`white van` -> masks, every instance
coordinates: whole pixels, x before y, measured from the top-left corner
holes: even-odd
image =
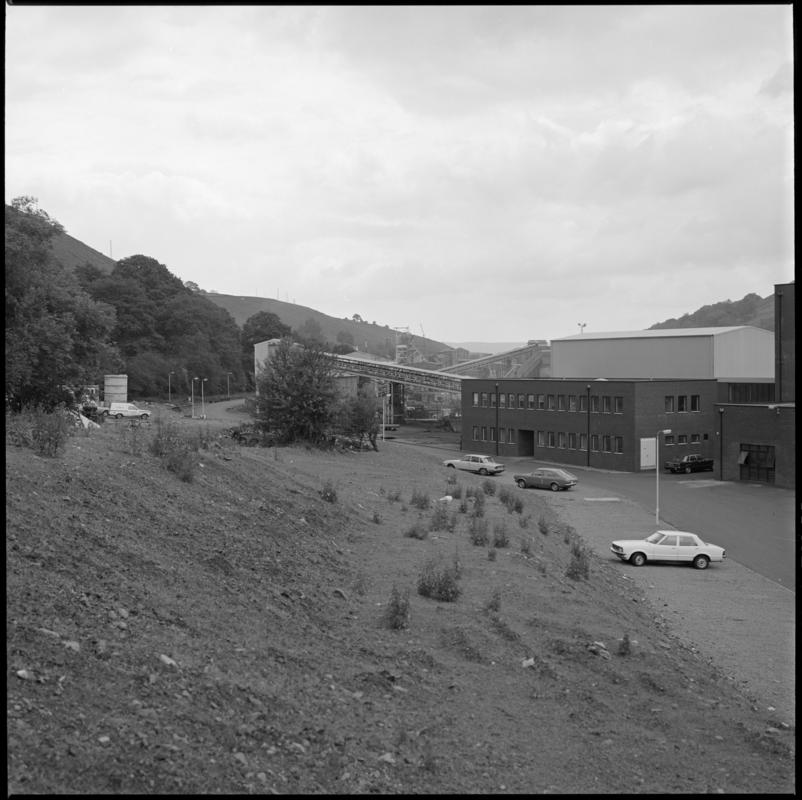
[[[115,402],[110,404],[108,408],[104,408],[100,413],[104,416],[120,419],[126,417],[133,418],[137,418],[145,420],[149,418],[151,412],[138,408],[134,403],[127,403]]]

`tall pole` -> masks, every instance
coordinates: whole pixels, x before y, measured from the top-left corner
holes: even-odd
[[[587,422],[586,445],[586,466],[590,467],[590,392],[591,386],[587,383],[586,392],[587,392],[586,399],[586,416]]]
[[[495,455],[498,456],[499,454],[499,385],[496,381],[495,386],[496,423],[495,428],[496,431],[495,436]]]
[[[227,372],[227,400],[230,400],[230,378],[231,372]]]
[[[191,383],[191,410],[193,420],[195,417],[195,411],[194,390],[194,382],[199,379],[197,377],[193,377]]]
[[[201,393],[202,411],[201,418],[205,420],[205,415],[204,392],[204,384],[207,380],[207,378],[203,377],[200,382],[201,386]]]
[[[168,403],[171,403],[171,376],[175,373],[171,371],[171,372],[168,373]]]
[[[724,409],[723,407],[718,407],[720,424],[719,427],[719,441],[720,445],[719,462],[719,480],[723,482],[723,446],[724,442],[723,431]]]
[[[656,478],[656,502],[655,521],[658,526],[659,524],[659,481],[660,471],[659,448],[659,440],[661,434],[670,434],[672,429],[665,429],[657,432],[655,441],[656,443],[655,456],[656,462],[655,466]]]

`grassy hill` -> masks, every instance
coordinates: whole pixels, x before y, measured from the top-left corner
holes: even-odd
[[[747,325],[774,331],[774,294],[762,298],[754,292],[735,302],[728,300],[704,306],[693,312],[652,325],[650,329],[658,329]]]

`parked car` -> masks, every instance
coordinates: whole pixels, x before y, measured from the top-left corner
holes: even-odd
[[[101,414],[105,416],[118,419],[125,418],[137,418],[145,420],[150,417],[150,412],[140,408],[132,403],[113,402],[106,408],[102,409]]]
[[[683,472],[687,474],[697,471],[714,470],[714,460],[711,458],[707,458],[697,454],[689,454],[679,459],[666,461],[664,465],[665,469],[673,473]]]
[[[521,488],[546,488],[556,492],[557,491],[570,489],[576,485],[578,481],[577,477],[563,469],[557,468],[548,468],[544,467],[536,469],[530,473],[520,474],[515,474],[513,478],[516,484]]]
[[[448,459],[442,463],[447,467],[469,471],[483,475],[492,475],[499,474],[505,470],[505,465],[494,461],[492,456],[476,454],[468,454],[456,459]]]
[[[725,549],[714,544],[705,542],[697,535],[691,532],[658,530],[642,540],[620,540],[611,542],[611,551],[623,561],[628,561],[635,566],[643,566],[647,561],[662,562],[678,562],[691,563],[696,569],[706,569],[711,562],[722,562],[726,556]]]

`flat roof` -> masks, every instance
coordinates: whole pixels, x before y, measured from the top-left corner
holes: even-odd
[[[637,331],[586,332],[556,339],[552,339],[552,343],[556,341],[576,341],[596,339],[654,338],[714,336],[735,331],[753,328],[757,330],[765,330],[754,326],[741,325],[741,326],[687,328],[661,329],[649,329]],[[771,331],[766,331],[766,333],[773,335]]]

